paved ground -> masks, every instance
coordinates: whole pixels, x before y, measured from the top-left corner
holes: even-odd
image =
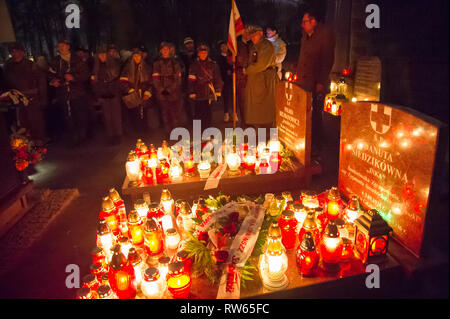
[[[38,166],[38,173],[32,176],[37,188],[48,188],[52,189],[75,188],[79,190],[80,196],[71,203],[69,207],[52,222],[43,236],[32,247],[25,255],[18,265],[0,279],[0,298],[73,298],[75,294],[74,289],[66,289],[65,280],[68,275],[65,271],[67,264],[78,264],[81,270],[81,276],[88,273],[91,259],[90,251],[95,246],[96,228],[102,198],[112,186],[120,191],[125,174],[124,163],[127,153],[133,146],[137,138],[142,137],[148,143],[160,144],[164,136],[156,129],[147,136],[139,136],[131,133],[125,137],[121,145],[115,146],[105,146],[101,127],[95,137],[82,147],[72,149],[60,144],[50,145],[47,159]],[[324,151],[324,174],[313,178],[311,189],[318,191],[322,191],[337,184],[337,169],[338,165],[337,142],[338,122],[330,119],[327,125],[331,137],[335,131],[335,138],[329,137],[326,142],[327,146]],[[214,122],[220,127],[224,127],[222,120],[222,112],[217,108],[214,113]]]

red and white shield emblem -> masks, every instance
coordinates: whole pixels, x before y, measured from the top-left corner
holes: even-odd
[[[390,130],[391,124],[391,120],[392,108],[383,105],[375,104],[371,104],[370,119],[370,123],[373,130],[379,134],[384,134]]]

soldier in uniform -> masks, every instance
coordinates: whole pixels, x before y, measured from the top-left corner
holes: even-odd
[[[46,132],[44,116],[44,107],[46,106],[47,90],[46,76],[35,63],[25,58],[25,50],[22,45],[18,43],[14,43],[9,49],[11,57],[5,64],[4,75],[4,84],[6,89],[10,90],[14,89],[19,91],[25,95],[29,101],[28,105],[20,108],[19,113],[19,121],[21,125],[29,130],[32,138],[44,142],[46,136]]]
[[[188,75],[191,64],[196,61],[196,56],[195,45],[194,40],[190,37],[186,37],[183,42],[184,48],[180,53],[179,57],[183,64],[182,67],[182,92],[188,92]],[[184,99],[184,104],[185,110],[188,120],[192,120],[193,112],[193,103],[191,99],[189,99],[188,94],[185,94]]]
[[[153,64],[153,70],[152,79],[155,97],[157,102],[159,103],[165,129],[169,133],[179,125],[179,115],[181,104],[181,84],[182,79],[181,70],[181,65],[174,56],[170,54],[171,46],[168,42],[162,42],[160,46],[160,56]]]
[[[210,127],[212,118],[211,105],[212,101],[217,101],[217,98],[220,97],[223,85],[218,64],[208,57],[209,49],[207,45],[202,44],[198,47],[197,51],[198,58],[191,66],[189,70],[189,96],[194,102],[194,119],[198,119],[202,121],[201,123],[204,128]]]
[[[259,26],[248,26],[249,35],[253,44],[250,49],[249,54],[249,62],[246,69],[247,81],[245,91],[246,100],[245,101],[245,119],[247,124],[257,127],[268,128],[274,124],[275,120],[275,88],[278,81],[277,71],[275,63],[275,53],[274,48],[271,42],[264,38],[263,29]]]
[[[97,56],[95,60],[91,79],[92,90],[95,96],[98,100],[101,106],[103,114],[105,127],[110,144],[116,144],[120,143],[122,134],[122,116],[121,97],[119,85],[120,71],[120,64],[118,59],[108,55],[106,46],[101,46],[97,52]]]
[[[79,145],[87,136],[88,115],[87,94],[87,87],[89,80],[89,73],[88,65],[70,51],[70,43],[65,40],[61,40],[58,44],[59,55],[52,60],[50,64],[49,73],[50,86],[54,87],[56,91],[56,97],[58,106],[63,109],[65,128],[69,134],[70,141],[74,145]]]
[[[130,124],[140,132],[144,132],[150,128],[149,121],[149,112],[151,93],[151,67],[144,61],[142,51],[139,49],[134,49],[131,57],[124,67],[120,79],[122,89],[123,93],[128,94],[135,92],[137,92],[142,99],[142,104],[135,108],[127,109],[127,114]]]

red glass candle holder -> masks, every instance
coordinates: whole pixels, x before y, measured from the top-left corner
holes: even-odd
[[[179,251],[176,256],[176,261],[179,261],[183,263],[183,268],[186,273],[190,275],[191,273],[192,264],[192,260],[189,256],[188,252],[185,250],[181,250],[183,251]]]
[[[172,296],[176,299],[185,299],[189,296],[191,285],[191,279],[189,275],[183,270],[183,263],[178,261],[170,264],[169,267],[169,272],[167,278],[167,283],[168,289]]]
[[[281,216],[278,221],[282,236],[282,243],[286,249],[291,249],[295,247],[296,239],[296,233],[297,221],[294,217],[294,211],[286,210],[282,212]]]
[[[297,249],[296,255],[297,259],[297,264],[299,268],[299,272],[304,276],[308,276],[312,275],[317,267],[320,258],[315,245],[314,240],[311,233],[307,232],[303,238],[300,245]]]

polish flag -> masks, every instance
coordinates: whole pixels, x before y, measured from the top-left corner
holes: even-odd
[[[228,46],[233,56],[237,56],[237,38],[238,36],[243,34],[244,28],[244,26],[238,10],[236,4],[234,0],[232,0],[232,7],[230,17],[229,31],[228,38]]]

